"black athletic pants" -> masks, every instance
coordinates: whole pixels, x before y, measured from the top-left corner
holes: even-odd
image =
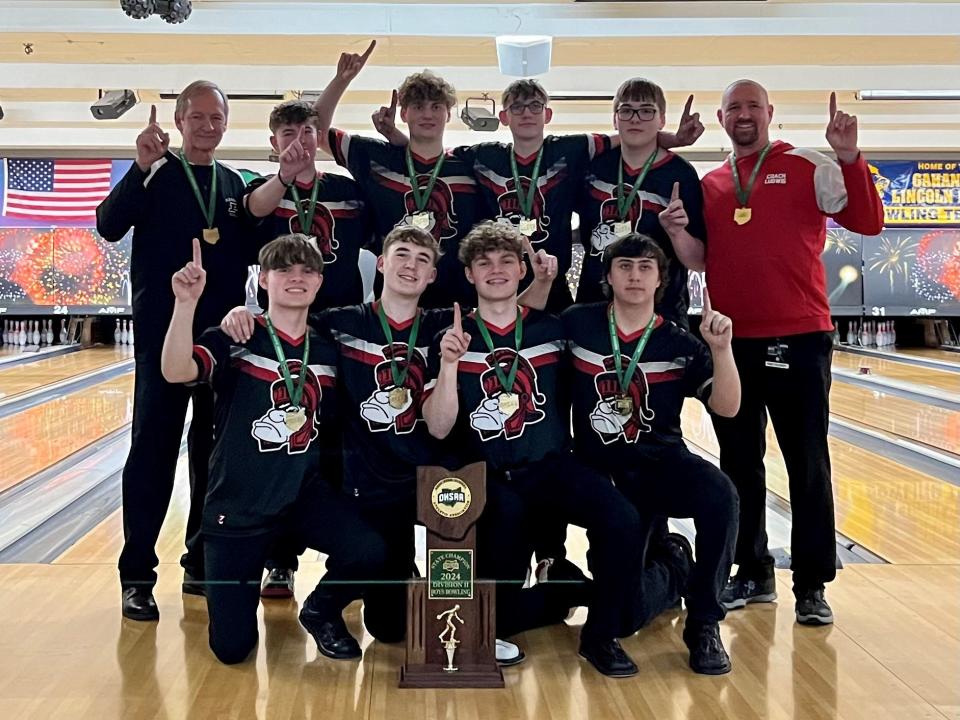
[[[564,452],[509,472],[487,471],[487,503],[478,525],[478,572],[480,576],[497,580],[497,636],[503,638],[536,627],[561,621],[569,608],[552,600],[548,585],[521,590],[534,546],[538,518],[551,517],[586,529],[590,547],[590,565],[594,578],[588,617],[582,632],[588,637],[606,641],[629,634],[636,585],[634,570],[640,564],[640,548],[636,540],[641,531],[640,515],[607,478],[585,467],[570,454]]]
[[[382,537],[357,515],[341,495],[324,483],[317,481],[308,485],[297,499],[293,515],[279,519],[271,531],[251,536],[228,536],[205,534],[204,548],[207,573],[206,595],[209,619],[209,644],[217,658],[228,664],[242,662],[254,647],[258,638],[257,612],[261,578],[266,558],[279,536],[296,537],[307,546],[328,555],[325,574],[305,603],[305,607],[331,619],[338,617],[349,603],[364,594],[369,582],[382,576],[388,550]],[[379,608],[376,599],[365,598],[365,624],[373,635],[382,611],[393,612],[393,608]]]
[[[193,401],[192,419],[188,436],[190,491],[190,507],[186,528],[186,552],[181,559],[181,565],[197,579],[204,578],[204,563],[200,525],[207,486],[209,460],[213,435],[213,394],[208,385],[192,387],[167,383],[161,375],[159,351],[149,352],[138,348],[136,352],[134,400],[130,451],[122,473],[122,492],[124,544],[118,564],[122,587],[138,586],[150,591],[158,579],[155,570],[158,563],[155,546],[170,503],[188,402]]]
[[[744,577],[760,578],[773,572],[773,560],[769,552],[765,521],[766,497],[765,471],[763,461],[766,448],[766,428],[768,411],[788,473],[792,519],[791,548],[795,591],[815,588],[834,579],[836,574],[836,548],[834,511],[828,442],[829,396],[831,381],[832,339],[825,331],[777,338],[733,339],[733,351],[742,384],[741,408],[737,416],[729,419],[714,416],[713,420],[720,446],[721,469],[731,478],[739,493],[740,509],[739,531],[734,559]],[[767,361],[788,365],[787,368],[766,366]],[[781,345],[779,358],[767,350]]]
[[[655,524],[664,516],[678,518],[692,518],[696,528],[696,565],[688,581],[687,595],[688,623],[711,624],[723,619],[725,611],[718,599],[729,575],[737,533],[738,500],[736,491],[728,477],[711,463],[693,454],[684,445],[652,447],[631,471],[614,474],[615,486],[634,504],[644,522],[643,541],[646,546]],[[663,610],[663,589],[655,583],[649,598],[642,576],[636,609],[635,624],[637,628],[646,624]]]

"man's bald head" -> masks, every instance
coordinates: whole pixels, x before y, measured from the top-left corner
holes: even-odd
[[[769,125],[773,116],[773,107],[769,102],[767,91],[763,86],[753,80],[741,79],[730,84],[724,91],[717,116],[726,133],[732,140],[737,154],[747,154],[758,151],[769,142]]]

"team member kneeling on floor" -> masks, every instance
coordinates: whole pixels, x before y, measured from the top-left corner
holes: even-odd
[[[648,543],[651,520],[658,515],[695,519],[697,559],[684,590],[688,612],[683,637],[690,651],[690,667],[697,673],[724,674],[731,668],[720,638],[718,624],[726,612],[718,600],[731,566],[737,529],[738,498],[732,482],[718,468],[687,450],[681,434],[680,414],[685,397],[697,397],[714,413],[728,418],[736,414],[740,400],[740,384],[731,349],[732,326],[729,318],[711,310],[707,294],[700,330],[710,350],[695,337],[653,311],[668,279],[666,254],[650,237],[632,232],[606,248],[603,259],[604,279],[613,302],[573,306],[562,317],[574,368],[573,417],[575,453],[589,466],[613,478],[618,489],[637,507],[645,521],[642,546]],[[657,573],[642,572],[635,610],[635,628],[645,624],[665,608],[673,591]],[[676,543],[690,547],[682,536],[667,535],[667,548],[650,548],[649,554],[677,553]]]
[[[162,373],[170,383],[208,382],[214,387],[216,440],[211,458],[211,476],[203,514],[210,647],[224,663],[243,662],[258,641],[257,610],[264,561],[280,531],[299,533],[305,545],[328,554],[327,572],[306,602],[300,618],[325,656],[339,659],[358,658],[362,651],[343,623],[341,611],[362,592],[361,580],[379,576],[387,552],[383,542],[338,496],[324,478],[324,455],[338,448],[325,448],[325,425],[335,421],[336,349],[306,327],[308,310],[322,282],[323,259],[304,235],[284,235],[270,242],[260,251],[260,285],[267,291],[270,311],[259,319],[248,341],[238,345],[218,328],[207,330],[194,342],[191,329],[196,306],[206,282],[198,240],[194,240],[193,260],[173,276],[174,310],[162,351]]]
[[[642,529],[639,515],[606,478],[576,464],[569,449],[569,408],[561,381],[564,344],[562,323],[554,316],[517,305],[517,288],[526,271],[520,232],[513,226],[488,222],[477,225],[460,243],[459,258],[478,294],[478,309],[462,318],[456,307],[454,325],[435,341],[431,349],[431,373],[438,378],[422,412],[432,435],[443,439],[454,432],[466,461],[487,461],[487,503],[478,528],[478,566],[481,576],[497,579],[497,635],[503,637],[563,619],[570,605],[587,604],[590,612],[581,634],[580,654],[607,676],[635,675],[637,668],[617,642],[629,620],[633,582],[628,569],[638,566],[640,554],[636,539]],[[534,546],[533,518],[546,514],[587,529],[594,583],[583,601],[563,593],[521,591]],[[550,584],[533,589],[547,592]]]

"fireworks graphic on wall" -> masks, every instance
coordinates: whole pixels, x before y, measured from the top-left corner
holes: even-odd
[[[859,250],[859,246],[853,234],[842,228],[832,228],[827,231],[823,253],[832,252],[838,255],[851,255]]]
[[[933,231],[923,236],[918,244],[916,259],[910,274],[910,283],[915,292],[925,300],[932,302],[960,301],[960,231],[956,230]]]
[[[909,235],[881,238],[879,248],[870,259],[869,271],[877,271],[888,276],[891,291],[893,291],[895,280],[899,278],[906,284],[909,272],[910,262],[915,256],[918,243]]]

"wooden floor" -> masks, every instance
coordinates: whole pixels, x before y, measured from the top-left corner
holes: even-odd
[[[133,348],[128,346],[104,346],[67,354],[55,356],[7,368],[0,367],[0,399],[7,400],[13,397],[69,378],[114,364],[133,356]]]
[[[297,622],[297,601],[264,603],[257,658],[234,668],[218,664],[206,646],[206,611],[203,599],[179,594],[181,540],[186,509],[186,468],[181,458],[173,505],[158,544],[160,623],[137,623],[121,619],[115,564],[122,537],[121,513],[114,512],[49,565],[0,565],[0,719],[116,719],[311,718],[616,718],[777,719],[960,719],[960,488],[831,437],[838,529],[891,564],[849,564],[827,590],[837,621],[830,628],[806,628],[795,625],[788,572],[778,571],[779,604],[754,606],[730,613],[721,630],[735,669],[722,678],[696,676],[687,669],[680,612],[668,613],[623,644],[642,668],[639,677],[620,681],[603,678],[575,655],[582,610],[568,624],[524,634],[518,640],[529,656],[525,665],[507,670],[505,691],[413,691],[395,687],[403,648],[380,644],[363,634],[364,659],[345,664],[323,658]],[[133,378],[125,375],[0,421],[0,491],[130,421]],[[907,437],[909,428],[941,447],[956,441],[956,417],[928,413],[929,407],[836,382],[832,401],[838,414]],[[711,424],[697,403],[688,403],[684,413],[684,434],[705,452],[717,452]],[[297,577],[297,599],[302,602],[323,571],[322,557],[308,552]],[[767,461],[769,488],[789,498],[782,460],[771,434]],[[570,532],[571,558],[582,563],[586,546],[582,532]],[[363,632],[359,607],[348,609],[348,623],[359,637]]]
[[[897,348],[897,352],[902,352],[908,354],[926,358],[956,363],[960,363],[960,353],[954,350],[943,350],[931,348]]]
[[[943,390],[960,395],[960,374],[951,372],[938,370],[877,357],[846,352],[834,352],[833,367],[856,372],[865,367],[869,368],[872,376],[904,381],[912,383],[925,390]],[[956,359],[960,367],[960,353]]]

